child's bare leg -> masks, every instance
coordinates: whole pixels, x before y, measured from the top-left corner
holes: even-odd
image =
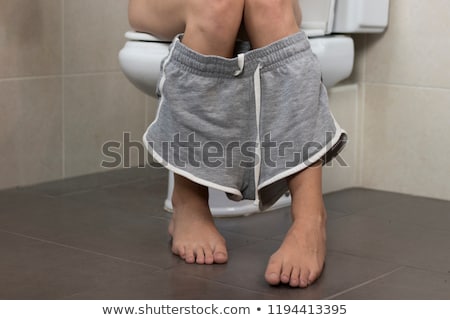
[[[226,263],[228,258],[225,241],[216,228],[208,205],[208,188],[197,184],[179,175],[175,175],[175,182],[172,199],[174,212],[169,227],[169,233],[172,237],[172,249],[173,253],[179,256],[188,263],[207,264],[220,263]]]
[[[292,197],[292,211],[293,223],[281,246],[270,258],[265,275],[267,282],[273,285],[281,283],[289,284],[293,287],[306,287],[318,278],[323,268],[326,249],[326,214],[322,199],[321,176],[321,166],[313,166],[289,178],[289,186]],[[254,48],[262,47],[298,32],[301,24],[301,12],[297,1],[287,0],[246,0],[244,17],[245,27],[251,43]]]
[[[292,198],[292,213],[293,223],[282,244],[278,250],[271,257],[267,267],[265,276],[268,283],[275,285],[280,283],[288,284],[293,287],[306,287],[313,283],[320,275],[323,269],[326,252],[326,212],[323,202],[321,181],[322,179],[322,168],[321,164],[317,164],[289,178],[289,186]]]
[[[236,38],[243,17],[244,0],[130,0],[129,11],[129,18],[131,26],[138,31],[151,33],[161,38],[172,39],[177,33],[184,33],[182,43],[200,54],[232,57]],[[225,241],[216,228],[208,204],[208,189],[180,176],[175,175],[173,198],[174,213],[168,229],[173,238],[172,251],[188,263],[207,264],[227,262],[228,256]]]
[[[175,176],[175,184],[173,196],[174,213],[169,229],[173,239],[173,252],[178,255],[188,263],[206,264],[219,263],[226,263],[228,259],[225,241],[216,228],[208,204],[208,189],[180,176]],[[186,9],[186,27],[182,41],[185,45],[198,52],[205,55],[214,55],[226,57],[232,57],[236,38],[241,23],[243,10],[243,0],[189,0]]]

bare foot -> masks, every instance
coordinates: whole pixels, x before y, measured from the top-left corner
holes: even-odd
[[[190,264],[222,264],[227,262],[228,257],[225,240],[215,226],[208,204],[208,196],[203,187],[196,185],[190,181],[180,177],[176,177],[173,198],[173,202],[174,212],[169,225],[169,233],[172,237],[172,252]]]
[[[299,219],[294,222],[287,234],[281,246],[271,257],[268,264],[265,275],[266,280],[270,285],[288,284],[292,287],[298,287],[305,288],[312,284],[320,275],[323,269],[326,251],[326,213],[324,211],[315,218]]]
[[[288,181],[292,199],[292,210],[293,224],[287,234],[281,246],[271,257],[268,264],[265,275],[266,280],[270,285],[288,284],[292,287],[298,287],[305,288],[317,280],[323,270],[326,252],[326,223],[327,215],[323,201],[321,188],[322,172],[322,168],[321,163],[317,163],[301,172],[289,178]]]

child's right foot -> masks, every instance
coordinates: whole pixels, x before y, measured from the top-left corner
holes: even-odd
[[[205,198],[205,193],[200,186],[192,186],[186,190],[186,189],[179,185],[193,184],[193,182],[183,181],[179,177],[176,181],[176,186],[173,196],[173,204],[174,212],[169,225],[169,233],[172,237],[172,252],[190,264],[211,264],[215,263],[220,264],[227,263],[228,257],[225,240],[215,226],[208,204],[208,200],[207,191]]]

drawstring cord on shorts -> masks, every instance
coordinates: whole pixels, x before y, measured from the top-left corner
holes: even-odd
[[[257,129],[256,144],[256,159],[254,175],[255,177],[255,205],[259,206],[260,199],[259,198],[258,187],[260,178],[261,162],[262,161],[261,156],[260,126],[261,102],[261,80],[260,76],[261,64],[258,64],[254,74],[254,80],[255,102],[255,109]]]
[[[258,192],[258,187],[260,178],[261,162],[261,151],[260,128],[261,102],[261,71],[261,64],[258,64],[254,73],[254,91],[255,105],[256,127],[256,133],[255,160],[256,162],[254,168],[255,195],[254,205],[259,206],[260,199]],[[245,61],[245,54],[242,53],[237,55],[238,65],[239,69],[234,73],[234,76],[239,76],[244,71]]]
[[[239,69],[235,71],[234,76],[239,76],[244,70],[245,58],[245,54],[243,53],[241,53],[237,55],[238,65]]]

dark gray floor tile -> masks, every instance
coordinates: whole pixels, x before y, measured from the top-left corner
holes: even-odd
[[[153,168],[148,167],[144,168],[139,168],[119,169],[93,174],[76,177],[40,184],[30,187],[22,188],[24,191],[31,192],[41,193],[46,195],[57,196],[74,193],[112,186],[139,180],[155,179],[159,179],[168,174],[166,170],[161,168]]]
[[[229,232],[259,239],[264,239],[283,240],[292,223],[290,208],[284,208],[256,214],[246,217],[224,218],[216,219],[218,228],[222,232]],[[327,210],[328,217],[328,221],[347,216],[350,214],[329,210]]]
[[[446,273],[450,271],[450,233],[447,231],[435,230],[431,231],[425,227],[400,223],[390,220],[379,218],[360,215],[353,215],[330,221],[328,228],[328,245],[330,249],[359,256],[377,259],[397,263],[402,265],[442,272]]]
[[[167,233],[168,219],[156,218],[144,211],[139,210],[135,211],[122,208],[114,208],[103,205],[95,205],[91,202],[84,203],[82,199],[72,200],[67,197],[49,198],[41,195],[12,192],[8,197],[8,202],[3,202],[0,214],[0,230],[9,231],[101,253],[164,268],[168,268],[180,262],[178,258],[172,255],[169,244],[169,237]],[[236,234],[224,233],[229,248],[239,247],[253,242],[252,238]]]
[[[428,228],[447,231],[450,231],[450,201],[445,201],[416,197],[411,197],[411,198],[395,202],[382,207],[368,209],[361,211],[361,214],[393,222],[397,224],[404,224],[415,225]]]
[[[260,213],[245,217],[241,217],[217,219],[217,225],[220,231],[228,231],[262,239],[282,239],[290,227],[292,222],[290,210],[290,207],[287,207],[271,211]],[[347,213],[343,213],[331,210],[327,210],[329,220],[338,218],[349,215]]]
[[[331,193],[324,195],[325,205],[327,209],[345,213],[355,214],[364,209],[381,206],[382,205],[403,199],[407,199],[411,196],[401,194],[358,188],[354,188]]]
[[[263,239],[269,239],[277,235],[286,233],[291,224],[290,208],[284,208],[277,210],[255,214],[247,217],[227,218],[217,220],[217,225],[220,230],[224,230],[243,235],[246,235]]]
[[[0,250],[1,254],[0,269],[0,299],[4,300],[15,299],[25,300],[60,299],[82,292],[118,283],[126,283],[124,278],[130,283],[130,287],[137,281],[149,277],[158,269],[153,267],[129,263],[116,259],[61,246],[0,232]]]
[[[143,274],[135,277],[131,275],[110,283],[105,283],[101,286],[97,286],[94,290],[79,293],[68,297],[69,299],[86,300],[96,299],[111,300],[213,300],[249,300],[272,299],[269,295],[235,287],[201,278],[171,271],[163,271],[148,275]]]
[[[328,220],[330,220],[340,218],[346,216],[351,215],[351,213],[341,212],[333,210],[327,209],[327,214]]]
[[[112,187],[94,189],[89,191],[66,195],[63,198],[81,202],[87,205],[102,206],[106,208],[112,208],[126,212],[138,213],[148,215],[159,217],[164,216],[169,214],[164,210],[164,203],[167,193],[167,177],[162,178],[137,181]]]
[[[45,206],[53,202],[52,197],[44,195],[26,192],[20,189],[13,190],[13,189],[0,191],[0,219],[2,219],[2,216],[14,216],[17,210],[19,215],[20,214],[25,211],[33,214],[40,211],[41,206]],[[22,224],[26,224],[26,220],[22,220]]]
[[[108,171],[107,174],[115,178],[119,184],[122,181],[130,181],[140,179],[146,179],[144,180],[153,179],[168,178],[168,171],[160,165],[153,164],[152,166],[147,166],[142,168],[136,167],[123,169],[119,169]]]
[[[229,264],[208,266],[178,265],[173,268],[173,272],[179,274],[188,274],[202,277],[222,283],[270,295],[275,299],[321,299],[332,295],[393,270],[399,266],[394,264],[361,258],[333,252],[329,253],[326,266],[323,275],[314,285],[307,289],[293,289],[286,286],[273,287],[267,284],[264,279],[264,274],[267,262],[270,256],[279,246],[279,241],[262,240],[256,244],[230,251]]]
[[[30,195],[21,198],[26,201],[19,202],[20,197],[3,207],[4,211],[0,213],[0,229],[60,243],[131,260],[155,265],[162,268],[174,265],[178,260],[170,254],[167,230],[168,222],[162,219],[154,218],[147,214],[137,212],[118,210],[102,206],[96,206],[66,199],[40,197],[36,195]]]
[[[366,300],[450,300],[450,274],[445,274],[435,273],[427,271],[408,268],[404,268],[385,277],[353,290],[338,296],[334,299],[345,300],[363,299]]]

